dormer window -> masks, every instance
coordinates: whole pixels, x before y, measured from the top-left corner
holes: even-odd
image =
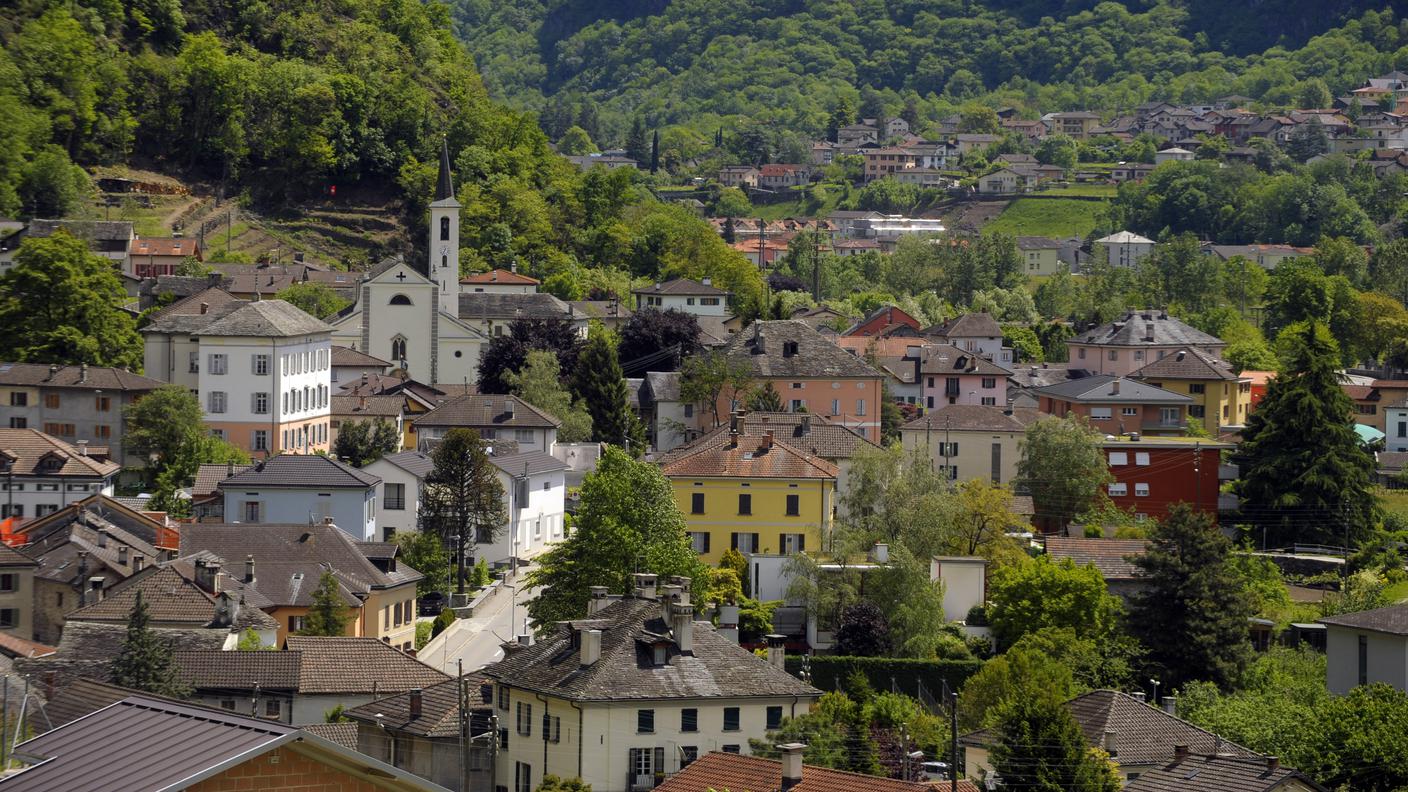
[[[658,667],[667,665],[668,655],[668,647],[664,644],[656,644],[652,647],[653,651],[652,664]]]
[[[788,341],[783,343],[783,353],[784,357],[796,356],[798,353],[798,342],[794,341]]]

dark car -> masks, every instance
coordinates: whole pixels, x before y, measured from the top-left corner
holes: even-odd
[[[440,592],[432,592],[418,599],[418,612],[420,616],[437,616],[445,608],[446,602],[446,598],[444,594]]]

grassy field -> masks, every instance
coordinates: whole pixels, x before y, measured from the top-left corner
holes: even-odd
[[[1098,215],[1105,210],[1106,204],[1102,202],[1066,199],[1041,199],[1019,198],[1012,202],[1002,214],[983,228],[983,232],[999,232],[1012,235],[1031,236],[1045,236],[1057,239],[1073,237],[1083,237],[1096,227]]]
[[[1116,197],[1118,186],[1111,184],[1087,183],[1089,184],[1072,184],[1064,186],[1054,186],[1050,188],[1038,190],[1040,195],[1065,196],[1089,196],[1109,198]]]

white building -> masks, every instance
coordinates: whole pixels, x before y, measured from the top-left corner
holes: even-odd
[[[418,438],[419,450],[429,452],[449,430],[457,428],[472,429],[492,445],[496,441],[513,441],[518,452],[538,451],[551,453],[556,442],[557,427],[561,424],[560,420],[515,396],[488,394],[470,394],[448,399],[432,410],[415,418],[413,424]]]
[[[540,281],[510,270],[494,269],[487,272],[474,274],[459,280],[461,293],[533,294],[537,293]]]
[[[565,476],[568,466],[549,453],[534,451],[503,456],[493,455],[489,460],[498,470],[499,483],[503,489],[508,520],[492,537],[481,536],[474,553],[492,564],[504,562],[512,558],[524,559],[533,557],[565,538]]]
[[[146,369],[151,376],[195,390],[205,412],[205,423],[212,433],[259,457],[285,452],[310,453],[329,450],[332,350],[329,326],[281,299],[249,302],[230,299],[219,303],[200,302],[197,313],[163,313],[144,329]]]
[[[1127,231],[1121,231],[1095,241],[1095,245],[1104,250],[1110,265],[1129,268],[1135,267],[1141,260],[1152,253],[1156,243],[1152,240]]]
[[[858,222],[862,230],[861,236],[886,241],[894,241],[904,236],[915,235],[934,235],[943,233],[946,229],[941,220],[936,218],[914,218],[893,215],[862,220]]]
[[[283,454],[261,461],[247,469],[219,482],[217,486],[224,500],[224,518],[226,522],[289,524],[321,523],[328,518],[357,541],[372,541],[376,536],[377,496],[381,482],[379,478],[327,456]]]
[[[1401,691],[1408,691],[1408,604],[1399,604],[1372,610],[1326,617],[1318,620],[1326,625],[1327,687],[1332,694],[1345,695],[1355,686],[1374,683],[1385,683]]]
[[[1155,152],[1154,162],[1156,166],[1165,162],[1174,161],[1191,161],[1195,159],[1195,153],[1185,149],[1177,147],[1173,147],[1166,149]]]
[[[87,456],[85,445],[71,445],[34,429],[0,429],[0,498],[0,518],[12,516],[21,519],[44,516],[96,494],[111,496],[120,466],[116,463]]]
[[[406,451],[401,453],[384,456],[362,468],[363,472],[381,479],[376,512],[376,521],[383,541],[391,541],[396,534],[419,530],[423,500],[424,480],[433,471],[433,462],[429,456],[419,451]]]
[[[708,316],[723,317],[728,316],[728,299],[731,293],[713,286],[710,278],[706,277],[698,282],[685,278],[676,278],[666,282],[634,290],[637,311],[649,308],[660,310],[676,310],[698,316]]]
[[[706,621],[696,621],[687,581],[657,588],[654,575],[635,575],[630,598],[609,600],[604,587],[595,589],[587,618],[559,625],[535,644],[507,652],[503,660],[483,670],[494,686],[494,708],[508,739],[497,757],[495,785],[509,790],[535,789],[545,774],[580,778],[599,792],[622,792],[647,789],[712,750],[751,754],[750,742],[781,726],[783,718],[807,714],[822,692],[782,670],[784,647],[776,645],[766,660],[737,645]]]
[[[652,449],[658,452],[667,452],[699,437],[707,426],[712,424],[712,415],[705,406],[684,401],[680,394],[681,373],[677,371],[665,372],[647,372],[643,379],[640,398],[642,410],[645,416]]]
[[[1384,407],[1385,433],[1385,451],[1392,452],[1403,452],[1408,451],[1408,402],[1395,405]]]

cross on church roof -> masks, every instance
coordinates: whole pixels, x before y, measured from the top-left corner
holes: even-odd
[[[404,282],[407,276],[405,275],[404,271],[400,271],[396,277],[400,281]]]

